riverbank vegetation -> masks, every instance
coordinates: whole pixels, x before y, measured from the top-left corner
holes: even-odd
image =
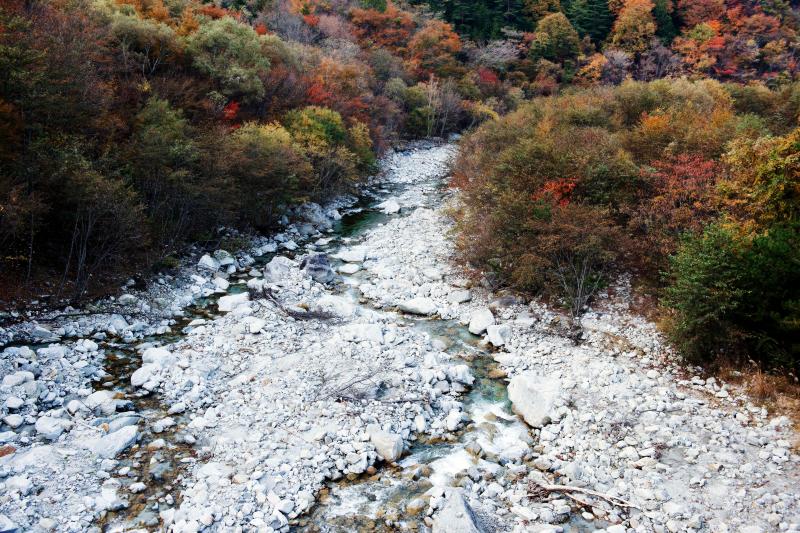
[[[122,276],[167,262],[188,243],[213,239],[218,226],[262,230],[271,228],[288,207],[307,201],[321,201],[348,189],[375,170],[376,157],[396,140],[447,135],[513,108],[521,95],[489,70],[482,70],[482,59],[462,54],[463,42],[447,23],[388,3],[348,1],[330,3],[287,0],[260,0],[211,3],[192,0],[21,0],[2,3],[0,12],[0,299],[37,294],[77,297],[112,285]]]
[[[536,99],[497,121],[488,122],[466,139],[455,167],[454,184],[463,190],[463,210],[457,213],[460,250],[467,261],[489,271],[497,284],[546,295],[561,301],[576,315],[616,271],[629,270],[660,296],[670,313],[672,337],[683,354],[693,361],[711,361],[720,356],[794,368],[800,363],[800,135],[797,125],[800,85],[788,84],[772,90],[761,84],[728,85],[712,80],[671,79],[645,83],[628,80],[619,86],[569,90],[556,97]]]

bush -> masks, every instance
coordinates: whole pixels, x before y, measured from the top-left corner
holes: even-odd
[[[195,68],[215,80],[226,96],[240,98],[244,101],[249,102],[265,97],[265,89],[261,77],[268,73],[271,64],[262,51],[261,37],[249,26],[244,25],[229,17],[203,22],[198,31],[187,38],[187,50],[192,57]]]
[[[274,222],[288,203],[300,200],[311,185],[307,180],[312,173],[312,169],[301,148],[284,127],[276,123],[263,125],[255,123],[247,123],[234,132],[230,141],[230,171],[235,185],[236,211],[241,221],[257,228],[265,228]]]
[[[673,340],[687,359],[697,362],[715,361],[720,356],[736,359],[751,357],[770,366],[780,365],[796,369],[800,366],[800,264],[796,253],[800,246],[800,225],[777,225],[765,233],[752,238],[743,236],[734,228],[712,225],[700,235],[687,237],[672,260],[670,271],[670,284],[666,291],[665,303],[675,310],[676,316],[671,334]]]

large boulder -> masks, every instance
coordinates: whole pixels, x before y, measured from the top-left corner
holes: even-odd
[[[505,323],[501,325],[491,325],[487,327],[487,337],[489,342],[496,347],[504,346],[510,340],[512,332],[511,327]]]
[[[473,313],[470,319],[468,330],[475,335],[480,335],[485,332],[489,325],[495,325],[495,319],[491,310],[487,308],[482,308]]]
[[[208,254],[204,254],[198,262],[198,268],[208,270],[214,272],[218,271],[220,267],[219,262]]]
[[[331,267],[329,259],[327,255],[322,253],[317,253],[304,258],[300,265],[316,282],[326,284],[334,280],[335,274]]]
[[[484,533],[485,530],[481,527],[474,513],[466,501],[460,490],[456,489],[451,489],[447,495],[444,506],[434,519],[432,529],[433,533]]]
[[[55,440],[64,432],[64,425],[60,419],[47,416],[43,416],[36,421],[35,428],[39,435],[48,440]]]
[[[362,247],[353,247],[353,248],[341,250],[336,254],[333,257],[342,261],[346,262],[355,263],[359,263],[363,262],[366,258],[366,250]]]
[[[129,425],[123,427],[117,431],[105,435],[101,437],[86,440],[78,444],[91,451],[100,457],[110,459],[115,457],[134,443],[138,438],[139,434],[136,425]]]
[[[221,250],[217,250],[213,253],[214,259],[216,259],[220,266],[227,266],[235,264],[236,260],[229,252],[219,249]]]
[[[218,303],[218,310],[221,312],[229,312],[238,306],[249,301],[249,294],[245,292],[236,294],[223,296],[219,298]]]
[[[400,435],[384,431],[378,426],[373,424],[367,427],[367,432],[371,441],[379,455],[387,462],[394,462],[399,459],[403,451],[403,440]]]
[[[283,280],[289,276],[291,269],[295,268],[297,265],[294,261],[284,256],[276,256],[265,266],[264,273],[265,280],[271,283],[276,283]]]
[[[401,209],[401,207],[397,200],[393,198],[390,198],[381,203],[376,206],[380,209],[386,214],[394,214],[398,213]]]
[[[535,428],[540,428],[552,421],[552,415],[558,405],[564,402],[566,395],[560,380],[554,377],[545,377],[528,374],[520,374],[512,378],[508,386],[508,393],[512,406],[513,411],[524,419],[527,424]]]
[[[417,297],[400,303],[399,307],[402,311],[413,314],[424,315],[431,315],[437,313],[437,307],[434,301],[429,298],[421,297]]]

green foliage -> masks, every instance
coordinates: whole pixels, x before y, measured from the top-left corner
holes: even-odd
[[[191,55],[194,67],[216,81],[226,96],[240,98],[245,101],[251,101],[265,96],[265,89],[261,78],[269,72],[270,62],[262,53],[262,40],[252,28],[229,17],[203,22],[198,31],[187,38],[187,51]]]
[[[525,31],[532,29],[532,22],[526,11],[526,2],[522,0],[429,0],[425,2],[436,13],[452,24],[458,33],[476,40],[485,40],[502,37],[502,28],[512,28]],[[415,0],[411,3],[423,3],[423,0]]]
[[[556,61],[563,61],[575,58],[580,50],[580,42],[578,34],[563,13],[553,13],[542,18],[537,25],[534,39],[532,43],[530,52],[532,57]]]
[[[670,284],[666,293],[665,303],[677,311],[672,337],[685,356],[696,362],[712,361],[719,356],[749,356],[769,365],[781,365],[796,369],[800,366],[800,317],[797,304],[800,299],[800,262],[796,254],[800,241],[798,225],[778,225],[753,238],[744,237],[734,230],[721,226],[711,226],[702,235],[688,237],[673,260],[670,271]]]
[[[562,3],[564,11],[573,26],[581,37],[588,35],[595,44],[599,44],[605,41],[611,30],[613,23],[614,17],[608,6],[608,0],[572,0]]]
[[[284,127],[278,124],[268,124],[246,123],[232,135],[229,146],[231,160],[229,170],[233,181],[238,217],[244,222],[257,228],[266,228],[271,224],[288,204],[301,198],[312,169],[301,148]]]

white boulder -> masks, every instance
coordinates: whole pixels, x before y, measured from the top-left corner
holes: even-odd
[[[535,428],[540,428],[551,422],[556,407],[564,401],[565,393],[560,380],[554,377],[545,377],[528,374],[520,374],[512,378],[508,386],[508,393],[512,406],[513,411],[524,419],[527,424]]]
[[[479,335],[485,332],[489,325],[495,325],[495,319],[492,311],[488,308],[482,308],[473,313],[470,319],[468,328],[470,332],[475,335]]]
[[[238,306],[249,301],[249,294],[245,292],[236,294],[223,296],[218,299],[218,310],[221,312],[229,312]]]
[[[367,434],[370,436],[370,440],[375,447],[378,454],[388,462],[394,462],[402,456],[403,448],[403,440],[401,436],[397,434],[391,433],[381,430],[379,426],[373,424],[367,427]]]
[[[501,325],[491,325],[487,327],[487,337],[489,342],[496,347],[504,346],[510,340],[512,332],[511,327],[505,323]]]
[[[403,311],[409,313],[421,315],[431,315],[437,313],[437,307],[434,301],[429,298],[421,297],[417,297],[400,303],[398,307]]]

